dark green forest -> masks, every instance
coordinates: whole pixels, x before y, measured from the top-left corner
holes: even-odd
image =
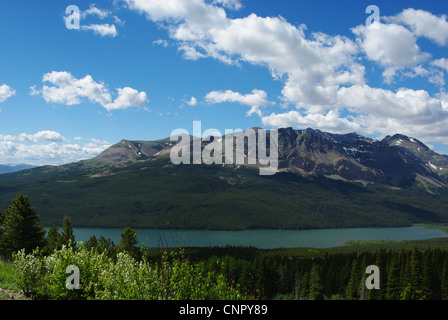
[[[388,227],[409,226],[415,223],[448,223],[448,192],[447,188],[424,189],[417,186],[401,189],[378,185],[365,185],[334,180],[323,177],[303,177],[297,174],[284,172],[271,176],[260,176],[257,169],[242,167],[238,169],[218,166],[171,165],[169,160],[162,157],[121,167],[104,165],[90,160],[59,167],[42,167],[11,174],[0,175],[0,210],[5,209],[17,193],[27,194],[45,226],[60,225],[64,215],[69,215],[75,227],[118,227],[127,226],[135,228],[231,230],[254,229],[306,229],[360,227]]]
[[[85,243],[77,242],[73,233],[70,216],[64,216],[61,232],[55,224],[45,235],[38,216],[26,196],[20,195],[12,200],[12,204],[0,217],[0,256],[15,263],[19,274],[18,283],[30,296],[51,299],[77,299],[118,298],[112,293],[118,290],[122,292],[118,299],[150,299],[164,297],[168,299],[222,299],[226,298],[265,300],[277,299],[296,300],[448,300],[448,238],[412,241],[368,243],[362,244],[355,242],[347,246],[327,249],[299,248],[259,249],[251,247],[163,247],[163,241],[159,247],[148,247],[140,244],[135,231],[128,227],[123,230],[120,243],[116,244],[109,239],[92,237]],[[71,264],[82,264],[85,291],[68,291],[64,288],[65,268]],[[379,289],[366,289],[366,267],[375,264],[379,269]],[[196,291],[193,281],[203,283],[202,290]],[[140,282],[137,289],[132,286]]]

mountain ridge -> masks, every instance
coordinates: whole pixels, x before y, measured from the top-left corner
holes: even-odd
[[[60,166],[46,166],[0,175],[0,210],[5,209],[18,192],[27,195],[46,226],[61,224],[64,215],[70,215],[74,227],[124,227],[162,229],[198,229],[221,230],[274,229],[299,229],[408,226],[414,223],[448,223],[448,192],[444,172],[446,158],[403,136],[394,136],[378,141],[353,134],[343,135],[331,135],[310,130],[279,129],[279,161],[278,172],[271,176],[259,175],[258,165],[210,165],[172,164],[169,154],[175,143],[167,139],[152,141],[134,141],[123,139],[94,158]],[[207,142],[202,142],[202,148],[207,147]]]
[[[334,134],[310,128],[303,130],[296,130],[292,128],[279,128],[279,171],[286,171],[291,170],[305,176],[314,175],[323,175],[330,178],[369,183],[381,183],[400,187],[412,185],[416,181],[425,185],[448,186],[448,181],[444,175],[448,172],[448,156],[438,154],[418,140],[414,138],[399,134],[387,136],[381,140],[377,140],[354,133],[342,134]],[[109,163],[123,165],[128,162],[143,161],[161,154],[168,154],[175,143],[166,138],[161,140],[151,141],[133,141],[124,139],[109,148],[93,159]],[[252,128],[257,132],[258,127]],[[203,142],[202,147],[208,144]]]

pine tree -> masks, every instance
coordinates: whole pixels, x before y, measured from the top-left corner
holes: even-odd
[[[435,279],[432,257],[431,251],[429,250],[425,252],[424,260],[423,273],[422,286],[422,290],[424,293],[426,299],[431,300],[437,300],[438,298],[439,288],[437,288],[437,284]]]
[[[136,246],[139,244],[136,232],[132,228],[126,227],[122,233],[121,234],[121,238],[120,242],[118,246],[118,251],[121,252],[126,252],[130,254],[133,258],[137,260],[141,257],[139,248]]]
[[[62,229],[63,227],[61,238],[61,243],[64,245],[74,247],[75,245],[75,238],[70,217],[66,215],[65,215],[63,219],[63,224]]]
[[[389,266],[386,289],[386,293],[385,298],[387,300],[396,300],[400,298],[400,293],[402,289],[400,278],[401,274],[400,269],[400,264],[399,257],[395,256],[392,260]]]
[[[350,275],[349,282],[348,282],[345,294],[347,300],[355,300],[359,299],[359,268],[356,258],[352,263],[352,267]]]
[[[418,247],[413,247],[412,252],[410,259],[411,275],[410,282],[413,288],[416,289],[421,289],[422,277],[422,263],[421,252],[416,248]]]
[[[8,257],[14,252],[25,249],[25,253],[30,253],[37,247],[43,248],[45,244],[45,230],[41,224],[40,226],[40,216],[36,214],[35,210],[31,205],[27,196],[18,194],[12,201],[12,205],[5,211],[3,219],[3,230],[0,241],[0,253]]]
[[[309,296],[310,292],[309,275],[308,271],[307,273],[306,271],[301,277],[301,279],[300,284],[301,284],[300,288],[300,292],[299,299],[303,300],[307,300]]]
[[[46,243],[44,249],[44,253],[46,254],[50,254],[54,252],[55,250],[59,250],[60,249],[62,245],[61,236],[59,233],[58,227],[54,225],[48,230],[48,231],[46,239]]]
[[[86,241],[85,246],[88,250],[98,251],[99,246],[98,241],[95,235],[93,235]]]
[[[309,287],[310,287],[309,292],[309,298],[312,300],[320,300],[324,299],[323,291],[322,280],[320,275],[321,271],[318,265],[314,263],[313,264],[310,272]]]
[[[448,300],[448,260],[446,260],[443,265],[442,273],[441,278],[441,283],[440,298],[444,300]]]

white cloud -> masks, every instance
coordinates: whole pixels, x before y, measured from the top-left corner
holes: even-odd
[[[46,131],[41,131],[34,134],[27,134],[23,133],[18,136],[18,140],[20,141],[32,143],[36,143],[40,141],[41,141],[61,142],[67,140],[59,133],[54,131],[44,130]]]
[[[113,19],[115,23],[122,25],[125,24],[116,16],[112,16],[112,12],[108,10],[104,9],[97,8],[94,4],[91,4],[89,9],[79,12],[79,17],[80,21],[85,21],[88,17],[93,16],[103,20],[107,18]],[[93,33],[99,35],[103,37],[108,36],[116,37],[118,34],[116,27],[114,24],[103,23],[99,24],[86,24],[82,23],[79,27],[80,30],[87,31],[93,31]],[[71,16],[65,16],[64,20],[71,18]]]
[[[94,33],[103,37],[106,36],[110,36],[114,37],[118,35],[115,25],[105,24],[92,24],[90,25],[86,25],[80,26],[81,30],[92,30]]]
[[[440,58],[440,59],[435,60],[431,62],[431,64],[445,70],[447,73],[448,71],[448,59],[444,58]]]
[[[92,158],[111,146],[109,142],[96,139],[89,139],[89,142],[83,145],[69,143],[60,133],[52,131],[45,130],[34,134],[23,133],[17,136],[9,135],[0,135],[0,156],[2,164],[22,164],[22,163],[34,165],[59,165],[68,163]]]
[[[261,119],[264,125],[272,127],[293,127],[304,128],[309,127],[318,128],[322,130],[337,133],[357,132],[361,134],[382,136],[399,133],[411,136],[419,135],[419,139],[425,142],[435,142],[447,144],[448,128],[448,95],[442,94],[438,97],[431,97],[426,90],[415,90],[404,88],[400,89],[395,92],[386,89],[374,88],[367,85],[356,85],[349,87],[344,87],[337,91],[338,107],[324,114],[309,113],[305,115],[298,111],[291,111],[278,114],[274,113]],[[350,116],[341,116],[343,108],[350,112]]]
[[[146,109],[145,104],[149,101],[145,92],[139,92],[135,89],[128,87],[124,88],[117,88],[118,93],[118,97],[111,103],[107,104],[103,106],[109,111],[114,110],[122,110],[126,109],[130,107],[136,107]]]
[[[239,10],[243,7],[242,3],[238,0],[214,0],[213,3],[214,4],[222,5],[224,7],[231,10]]]
[[[307,108],[315,108],[323,112],[334,103],[339,85],[364,84],[364,67],[355,60],[358,49],[356,43],[343,36],[329,36],[322,33],[312,33],[309,40],[305,35],[305,26],[294,26],[281,17],[260,17],[254,14],[238,19],[230,19],[223,8],[198,0],[170,0],[166,1],[148,0],[126,0],[130,8],[146,15],[147,18],[165,27],[168,31],[171,38],[176,41],[185,58],[192,60],[210,57],[228,64],[236,64],[246,62],[267,67],[275,79],[284,79],[285,85],[283,92],[285,100]]]
[[[437,16],[427,11],[409,8],[404,10],[396,16],[390,18],[391,21],[395,21],[409,26],[416,36],[423,37],[430,39],[440,45],[446,45],[448,42],[448,25],[447,16],[443,15]]]
[[[82,99],[86,99],[92,103],[98,103],[109,111],[113,110],[124,109],[131,107],[145,108],[145,104],[149,101],[145,92],[139,92],[132,88],[126,87],[117,89],[118,97],[113,101],[110,91],[104,83],[99,83],[93,80],[92,76],[88,75],[80,79],[75,78],[71,73],[63,71],[59,72],[54,71],[44,75],[42,82],[51,84],[53,86],[44,85],[41,90],[37,90],[32,86],[31,95],[41,94],[47,103],[55,103],[69,105],[77,105],[81,103]]]
[[[305,25],[293,25],[281,17],[261,17],[254,14],[244,17],[233,19],[226,15],[226,1],[184,0],[126,0],[129,8],[143,14],[150,20],[165,28],[174,44],[183,52],[185,59],[196,60],[204,58],[212,58],[228,64],[247,63],[264,67],[270,71],[273,79],[282,81],[282,106],[287,107],[295,106],[296,110],[263,116],[259,107],[264,105],[267,100],[254,93],[246,95],[231,91],[214,91],[205,96],[209,103],[235,102],[252,107],[248,114],[257,113],[266,125],[278,126],[317,127],[324,130],[341,132],[354,131],[369,134],[387,134],[398,132],[411,135],[418,131],[423,138],[445,143],[448,135],[448,99],[443,90],[445,83],[444,75],[438,68],[445,69],[446,61],[441,59],[431,62],[431,55],[421,49],[417,43],[418,37],[427,37],[441,45],[447,42],[448,37],[445,33],[446,17],[419,10],[405,10],[398,16],[384,19],[387,23],[375,23],[368,27],[361,25],[352,29],[354,40],[338,35],[329,35],[319,32],[308,32]],[[440,94],[432,96],[428,91],[405,88],[394,91],[366,86],[364,58],[383,68],[383,78],[387,82],[418,77],[440,87]],[[252,99],[259,98],[261,102],[248,102],[250,95]]]
[[[267,100],[267,95],[266,91],[254,89],[251,94],[242,95],[241,93],[230,91],[232,90],[220,91],[213,91],[208,93],[205,98],[208,103],[216,104],[217,103],[230,102],[237,103],[251,107],[247,114],[249,116],[255,113],[262,117],[262,113],[259,107],[264,107],[273,104],[273,103]]]
[[[91,15],[95,15],[102,20],[111,15],[111,13],[109,10],[96,8],[94,4],[91,4],[89,9],[85,10],[86,11],[81,12],[81,18],[85,19],[87,16]]]
[[[367,27],[362,25],[352,29],[353,33],[357,35],[361,47],[369,60],[376,62],[385,67],[384,77],[387,83],[391,82],[397,70],[413,66],[426,60],[430,57],[428,53],[422,53],[416,42],[417,40],[413,33],[403,26],[395,24],[391,24],[373,23]]]
[[[304,116],[300,112],[295,110],[280,114],[273,113],[268,116],[262,117],[262,121],[265,126],[278,128],[283,127],[308,128],[318,128],[321,130],[336,133],[359,132],[364,130],[360,125],[346,118],[342,118],[338,110],[334,109],[324,115],[320,114],[308,114]]]
[[[12,89],[12,88],[5,84],[4,84],[0,86],[0,103],[4,102],[4,101],[13,96],[16,94],[15,90]]]
[[[186,103],[190,106],[196,106],[198,103],[197,99],[195,97],[191,97],[191,99]]]
[[[168,41],[166,40],[159,39],[152,42],[153,45],[158,45],[162,46],[166,48],[168,45]]]

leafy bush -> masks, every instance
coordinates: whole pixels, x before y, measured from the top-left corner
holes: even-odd
[[[117,254],[116,259],[109,258],[104,251],[101,255],[95,250],[90,250],[80,242],[77,249],[70,246],[64,246],[59,250],[55,250],[50,256],[45,256],[37,249],[30,254],[25,254],[24,250],[19,251],[14,257],[14,264],[17,270],[17,284],[26,293],[34,298],[57,300],[74,299],[119,300],[175,300],[188,299],[192,300],[211,299],[222,300],[233,299],[247,299],[245,295],[241,294],[238,287],[228,282],[224,275],[213,271],[203,274],[198,266],[190,263],[184,256],[182,250],[176,253],[165,253],[160,261],[152,263],[145,260],[137,261],[127,252],[121,252]],[[78,266],[80,273],[80,289],[67,289],[66,281],[69,276],[66,270],[69,265]]]

